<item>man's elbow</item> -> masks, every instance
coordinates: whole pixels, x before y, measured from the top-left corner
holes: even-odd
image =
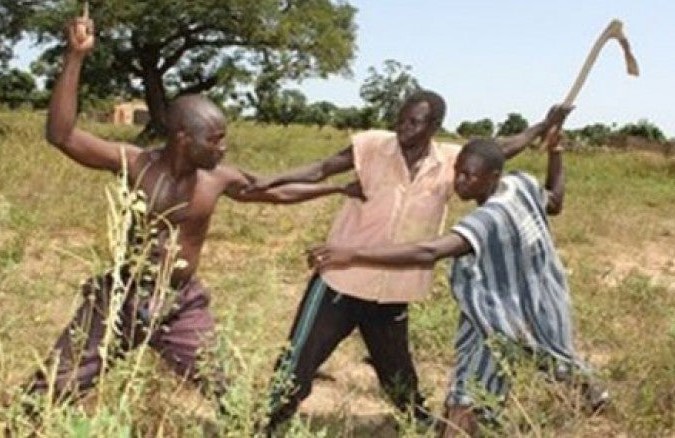
[[[52,145],[61,149],[67,144],[68,138],[68,134],[59,131],[49,126],[47,126],[45,133],[45,137],[46,141]]]
[[[562,212],[563,208],[563,204],[561,200],[560,202],[552,202],[554,203],[549,202],[546,209],[548,215],[554,216],[558,215]]]

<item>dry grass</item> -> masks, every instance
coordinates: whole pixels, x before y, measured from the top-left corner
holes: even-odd
[[[614,395],[614,405],[604,414],[590,418],[578,409],[573,392],[542,382],[527,362],[520,365],[501,434],[511,436],[668,436],[675,433],[675,198],[675,162],[656,155],[633,153],[581,152],[567,155],[568,193],[564,214],[553,220],[553,229],[570,276],[575,312],[577,347],[599,370]],[[210,403],[171,376],[153,354],[147,355],[137,377],[138,403],[121,405],[116,382],[123,382],[129,371],[122,363],[108,375],[101,409],[95,410],[87,403],[58,410],[43,431],[46,436],[239,436],[251,434],[254,419],[260,417],[274,358],[284,342],[308,275],[301,252],[309,244],[321,241],[341,200],[332,197],[297,206],[242,205],[223,199],[215,214],[199,272],[213,292],[213,310],[219,323],[221,346],[218,354],[235,381],[227,400],[238,409],[226,423],[216,420]],[[104,187],[113,176],[81,169],[42,141],[43,119],[42,115],[0,113],[0,309],[0,388],[14,401],[16,388],[48,350],[80,299],[77,287],[82,280],[101,269],[107,261]],[[303,405],[303,416],[290,427],[293,436],[312,436],[323,430],[329,436],[396,436],[391,408],[383,401],[372,370],[360,362],[365,350],[357,335],[340,347],[323,369],[336,380],[317,381],[315,392]],[[232,152],[228,160],[243,167],[268,172],[293,166],[340,149],[348,143],[348,134],[330,129],[265,126],[234,124],[229,131]],[[451,346],[457,319],[455,307],[448,293],[441,263],[431,299],[412,307],[412,341],[422,383],[434,410],[439,412],[453,358]],[[529,151],[509,165],[542,174],[546,158]],[[133,139],[135,130],[120,130],[101,125],[86,126],[102,135]],[[18,422],[20,418],[16,405],[0,410],[0,423]],[[453,200],[450,223],[472,207]],[[404,425],[402,435],[415,436],[414,428]]]

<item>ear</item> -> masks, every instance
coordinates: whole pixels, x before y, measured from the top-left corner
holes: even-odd
[[[500,180],[502,171],[494,169],[490,173],[490,177],[491,183],[490,185],[498,184]]]
[[[185,130],[181,129],[175,132],[176,143],[180,144],[184,144],[189,142],[190,138],[190,136]]]

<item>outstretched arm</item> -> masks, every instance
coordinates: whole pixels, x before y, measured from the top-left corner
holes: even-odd
[[[248,190],[263,190],[282,185],[292,183],[314,183],[322,181],[330,176],[350,170],[354,167],[352,147],[349,146],[331,157],[294,169],[273,176],[267,177],[255,178]]]
[[[548,133],[545,140],[548,151],[548,163],[545,187],[548,192],[546,208],[547,213],[551,215],[557,215],[562,211],[565,191],[565,176],[562,157],[562,149],[559,145],[561,134],[561,127],[552,128]]]
[[[523,150],[528,145],[533,142],[536,138],[544,136],[553,126],[560,126],[574,107],[561,105],[553,105],[549,110],[544,120],[533,125],[519,134],[504,138],[498,140],[507,159],[512,158]]]
[[[360,185],[357,181],[344,185],[338,185],[307,183],[291,183],[265,189],[250,190],[251,176],[235,168],[220,165],[217,172],[224,188],[221,193],[235,200],[242,202],[260,202],[282,204],[298,203],[328,195],[340,194],[364,200]]]
[[[439,259],[450,257],[457,257],[470,253],[472,249],[469,243],[457,233],[451,232],[450,234],[432,241],[404,244],[400,244],[384,247],[356,248],[324,245],[308,250],[308,256],[310,265],[320,270],[328,268],[342,268],[352,265],[416,266],[427,266],[432,265]]]
[[[77,92],[82,65],[86,54],[94,47],[93,22],[87,18],[77,18],[70,23],[67,28],[68,47],[64,56],[63,69],[56,82],[50,101],[47,118],[46,137],[48,141],[78,163],[91,168],[109,170],[115,172],[120,171],[122,161],[120,148],[125,147],[127,159],[133,159],[140,151],[137,147],[113,142],[109,142],[75,128],[77,109]],[[78,32],[78,29],[86,29],[86,33]]]

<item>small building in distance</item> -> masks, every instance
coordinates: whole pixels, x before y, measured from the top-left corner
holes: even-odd
[[[144,101],[137,100],[119,103],[114,106],[114,110],[112,116],[112,123],[118,125],[146,125],[150,118],[148,108]]]

